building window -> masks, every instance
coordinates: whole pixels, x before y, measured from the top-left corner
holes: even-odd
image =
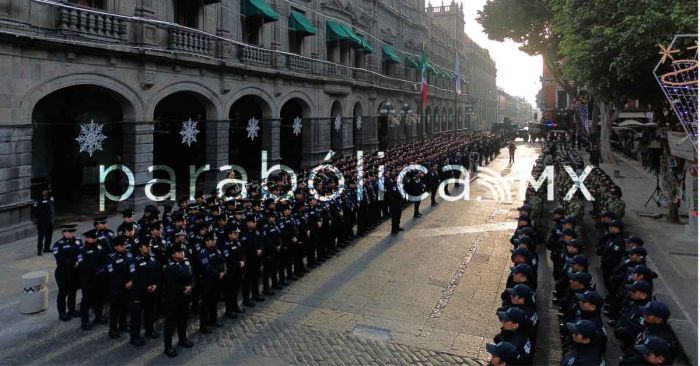
[[[363,50],[361,49],[355,49],[354,54],[354,62],[353,66],[356,68],[364,68],[365,66],[365,54]]]
[[[263,18],[259,16],[249,16],[243,18],[244,26],[244,42],[249,44],[258,46],[261,45],[263,21]]]
[[[303,52],[303,43],[304,35],[298,32],[294,31],[289,31],[289,52],[295,54],[301,55]]]
[[[104,0],[70,0],[69,2],[76,5],[94,8],[99,9],[105,9],[105,7]]]
[[[174,5],[174,19],[177,24],[187,27],[192,28],[198,28],[198,17],[200,10],[200,3],[195,1],[187,0],[175,0]]]
[[[557,108],[562,109],[567,109],[568,107],[568,96],[567,92],[562,90],[558,90],[557,93]]]

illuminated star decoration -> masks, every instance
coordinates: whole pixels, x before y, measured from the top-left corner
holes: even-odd
[[[360,115],[359,114],[356,118],[356,126],[357,130],[361,130],[363,122],[362,120],[362,116]]]
[[[89,123],[81,124],[79,136],[75,139],[79,144],[80,148],[79,152],[86,151],[91,157],[95,150],[102,150],[102,142],[108,138],[102,133],[103,124],[96,123],[92,119]]]
[[[698,126],[698,80],[697,35],[676,35],[668,47],[657,45],[662,49],[659,53],[662,57],[653,72],[658,83],[685,132],[693,143],[693,147],[697,152]],[[673,54],[681,53],[674,58]],[[689,44],[693,45],[683,47]]]
[[[248,120],[248,121],[246,129],[247,133],[247,138],[249,138],[253,140],[258,137],[258,133],[260,129],[259,124],[259,120],[258,120],[254,117]]]
[[[674,59],[672,54],[674,54],[680,52],[679,50],[673,50],[672,45],[668,47],[666,47],[661,44],[657,44],[657,46],[662,50],[658,52],[661,56],[662,54],[661,63],[665,63],[667,58],[669,58],[672,62]]]
[[[292,126],[294,135],[297,136],[302,133],[302,128],[303,126],[301,117],[297,117],[293,120],[293,124]]]
[[[182,137],[182,144],[187,144],[189,148],[193,142],[197,142],[196,136],[200,132],[197,128],[197,122],[190,119],[187,121],[183,122],[181,131],[179,133]]]
[[[340,115],[338,115],[335,117],[334,124],[334,128],[336,131],[340,131],[342,124],[342,120]]]

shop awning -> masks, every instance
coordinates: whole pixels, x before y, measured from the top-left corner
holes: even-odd
[[[367,40],[363,39],[362,40],[362,46],[364,53],[369,54],[374,52],[374,50]]]
[[[292,10],[289,20],[289,26],[292,30],[309,35],[313,35],[317,34],[317,29],[313,25],[310,20],[308,20],[304,14],[298,11]]]
[[[401,61],[394,48],[388,45],[384,45],[382,46],[383,54],[386,58],[388,60],[394,63],[400,63]]]
[[[331,21],[326,21],[327,29],[327,41],[347,40],[353,43],[355,47],[364,48],[363,39],[353,32],[351,28],[343,24],[337,22]]]
[[[420,61],[416,60],[414,57],[410,56],[406,56],[405,59],[405,65],[410,68],[413,68],[420,71]]]
[[[264,22],[275,21],[279,19],[279,15],[263,0],[242,0],[242,14],[246,16],[246,17],[259,15],[262,16]]]

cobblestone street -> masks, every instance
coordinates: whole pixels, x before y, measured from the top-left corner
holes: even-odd
[[[500,328],[495,314],[509,271],[509,237],[515,225],[514,219],[519,200],[515,183],[511,188],[511,201],[495,201],[479,178],[470,183],[470,201],[443,202],[437,207],[422,203],[423,219],[412,219],[412,207],[403,212],[404,233],[391,237],[388,221],[291,286],[246,312],[239,320],[226,320],[226,326],[209,335],[198,334],[195,320],[190,321],[194,350],[180,350],[180,356],[172,360],[162,356],[162,339],[151,340],[141,349],[134,349],[125,337],[115,341],[107,338],[107,326],[99,326],[88,332],[81,331],[77,322],[59,322],[55,310],[55,290],[50,293],[50,310],[44,314],[20,318],[16,307],[4,296],[0,310],[0,319],[12,325],[0,332],[1,364],[135,364],[305,364],[342,365],[365,364],[486,364],[484,346]],[[515,164],[509,167],[506,150],[487,167],[506,176],[518,177],[520,169],[528,171],[538,152],[534,147],[520,142]],[[24,263],[37,268],[22,268],[23,271],[45,268],[48,258],[33,257]]]

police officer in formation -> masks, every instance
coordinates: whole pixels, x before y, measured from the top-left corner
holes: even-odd
[[[605,324],[612,328],[611,335],[617,338],[624,354],[619,361],[619,365],[670,365],[677,349],[677,343],[667,323],[670,313],[666,305],[653,299],[653,279],[658,276],[646,266],[646,252],[642,238],[627,234],[622,219],[624,215],[624,203],[621,190],[601,168],[595,168],[585,183],[594,198],[590,213],[601,233],[595,247],[595,254],[599,255],[607,298],[600,294],[589,273],[589,256],[580,234],[584,212],[585,200],[575,195],[570,201],[563,198],[572,183],[567,174],[557,174],[557,202],[560,206],[551,211],[553,224],[547,238],[535,233],[536,240],[545,240],[553,265],[553,279],[556,283],[552,301],[558,308],[563,351],[561,365],[604,365],[608,333],[604,330]],[[535,178],[544,171],[544,164],[553,164],[556,172],[564,173],[564,166],[572,167],[580,175],[584,160],[574,148],[570,136],[565,133],[549,133],[543,146],[543,155],[537,160],[532,172]],[[509,364],[527,362],[531,357],[519,336],[509,345],[500,338],[495,339],[499,344],[487,346],[487,350],[497,361],[510,360]],[[500,308],[499,316],[507,333],[521,328],[510,323],[517,323],[526,312],[507,314]],[[526,203],[530,208],[537,207],[540,211],[546,186],[537,191],[527,190]],[[519,284],[521,290],[509,289],[509,294],[530,294]],[[522,263],[513,268],[513,273],[527,272]],[[528,258],[519,247],[517,258]],[[519,227],[515,235],[529,237]],[[508,350],[518,349],[518,357]],[[602,315],[609,317],[607,323],[603,322]],[[537,226],[542,227],[546,223],[536,221]]]
[[[131,345],[140,346],[161,336],[156,330],[159,317],[164,319],[163,334],[164,354],[174,358],[178,351],[175,347],[188,348],[193,346],[186,333],[188,317],[198,318],[200,333],[208,333],[223,325],[218,315],[219,302],[224,302],[224,316],[233,320],[250,307],[295,281],[336,254],[357,236],[366,234],[381,223],[384,209],[392,216],[392,233],[399,233],[401,213],[406,203],[406,193],[419,196],[428,191],[434,195],[444,174],[437,168],[443,164],[473,164],[468,158],[473,151],[489,160],[506,140],[498,135],[485,133],[436,137],[417,144],[396,146],[364,160],[363,177],[356,177],[358,160],[350,155],[333,160],[334,169],[322,169],[311,175],[309,171],[300,172],[295,188],[287,172],[271,176],[264,186],[261,182],[248,183],[244,193],[241,186],[224,187],[225,194],[196,192],[194,202],[182,197],[174,208],[168,204],[162,209],[148,204],[137,221],[137,211],[129,208],[121,212],[122,220],[115,233],[108,226],[106,217],[94,218],[92,229],[82,234],[82,239],[75,238],[75,224],[62,227],[62,238],[53,245],[57,265],[56,278],[59,288],[57,306],[60,319],[65,321],[80,316],[82,329],[89,330],[96,324],[109,324],[108,336],[119,339],[127,331]],[[426,175],[415,169],[398,181],[399,173],[409,164],[418,164],[430,169]],[[76,312],[75,295],[79,287],[81,291],[80,312]],[[414,218],[420,218],[419,203],[414,203]],[[104,315],[104,303],[109,303],[109,323]],[[517,308],[532,304],[527,298],[523,304],[514,301]],[[461,178],[458,172],[450,171],[449,178]],[[177,329],[178,342],[174,345],[173,336]]]

